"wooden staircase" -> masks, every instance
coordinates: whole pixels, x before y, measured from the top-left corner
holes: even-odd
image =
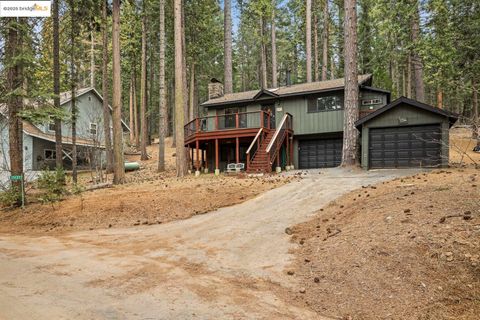
[[[272,171],[272,166],[270,162],[270,158],[268,153],[266,151],[268,145],[272,139],[275,133],[275,130],[270,130],[265,136],[263,140],[261,141],[259,146],[256,151],[254,157],[252,158],[247,172],[252,173],[262,173],[266,172],[268,173]]]

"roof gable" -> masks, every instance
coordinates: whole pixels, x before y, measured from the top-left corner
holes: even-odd
[[[266,89],[261,89],[253,98],[253,100],[258,100],[258,99],[266,97],[267,98],[278,97],[278,94],[275,93]]]
[[[382,107],[362,118],[357,121],[354,125],[358,128],[363,124],[388,111],[398,106],[403,104],[407,105],[440,115],[449,118],[450,126],[454,124],[458,118],[458,115],[448,111],[438,108],[429,105],[412,99],[407,98],[402,96],[389,104]]]

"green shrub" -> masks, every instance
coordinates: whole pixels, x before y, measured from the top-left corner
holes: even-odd
[[[9,188],[4,190],[0,190],[0,206],[5,208],[8,207],[12,207],[19,204],[21,201],[21,195],[20,188],[16,186],[13,186]]]
[[[71,189],[70,191],[72,195],[73,194],[76,195],[81,193],[85,191],[85,188],[83,186],[76,184],[74,184]]]
[[[65,174],[62,169],[58,169],[53,171],[46,170],[42,171],[37,181],[37,187],[45,192],[39,197],[39,201],[46,202],[52,202],[56,201],[61,200],[63,195],[66,193],[65,180]]]

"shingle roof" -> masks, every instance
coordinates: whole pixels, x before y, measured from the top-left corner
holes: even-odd
[[[277,88],[264,89],[281,97],[326,91],[344,88],[344,78],[340,78],[338,79],[292,85],[290,86],[285,86]],[[212,106],[230,103],[254,101],[257,94],[263,90],[259,90],[254,90],[235,93],[225,94],[224,96],[206,101],[207,102],[202,103],[203,106]],[[371,80],[372,74],[358,75],[358,84],[362,85]]]
[[[450,126],[452,126],[457,120],[459,116],[456,114],[443,109],[437,108],[421,102],[411,99],[410,99],[403,96],[382,107],[362,118],[357,121],[354,125],[358,128],[364,123],[365,123],[379,115],[401,104],[405,104],[421,109],[444,116],[449,118]]]

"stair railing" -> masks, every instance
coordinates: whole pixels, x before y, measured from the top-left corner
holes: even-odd
[[[260,128],[258,132],[246,152],[247,156],[247,171],[248,171],[250,166],[250,162],[255,158],[255,154],[256,155],[260,145],[260,139],[263,129],[264,128]],[[255,145],[256,143],[257,145],[257,147],[253,153],[252,157],[251,154],[252,149]]]
[[[285,113],[272,139],[268,145],[266,151],[269,156],[269,162],[271,166],[276,157],[279,152],[286,135],[287,131],[292,129],[292,115],[288,113]]]

